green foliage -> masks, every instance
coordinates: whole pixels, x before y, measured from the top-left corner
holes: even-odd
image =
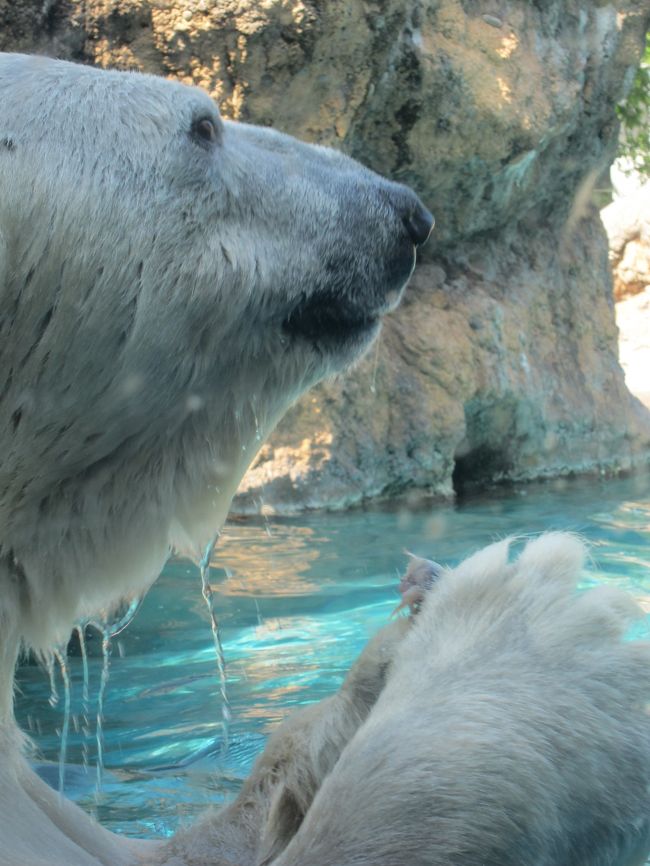
[[[618,156],[629,160],[632,167],[630,170],[635,170],[645,177],[650,179],[650,32],[646,36],[646,45],[644,54],[630,91],[625,101],[617,107],[617,112],[623,126],[620,140]]]

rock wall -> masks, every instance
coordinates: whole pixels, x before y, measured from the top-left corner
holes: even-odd
[[[649,460],[650,414],[627,392],[618,359],[607,243],[590,190],[613,156],[618,132],[614,108],[631,82],[650,17],[646,0],[343,0],[57,0],[0,0],[0,50],[36,50],[97,64],[141,69],[200,84],[214,94],[228,117],[275,126],[309,140],[338,146],[377,170],[414,186],[437,216],[437,227],[402,307],[386,325],[380,342],[352,373],[307,395],[282,423],[243,482],[235,509],[289,511],[307,507],[337,507],[410,489],[445,495],[469,483],[628,467]]]

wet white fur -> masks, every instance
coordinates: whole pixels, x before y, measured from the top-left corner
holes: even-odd
[[[409,629],[409,622],[403,618],[382,629],[367,645],[338,692],[333,696],[318,703],[293,712],[273,734],[234,803],[224,809],[208,812],[188,830],[180,831],[174,839],[160,851],[154,863],[169,866],[253,866],[270,863],[286,846],[299,827],[324,779],[334,768],[344,748],[367,717],[383,687],[397,646]]]
[[[488,547],[438,578],[413,623],[403,619],[382,630],[367,646],[338,695],[292,715],[275,733],[233,805],[210,813],[152,855],[155,866],[390,866],[405,864],[430,866],[642,866],[650,850],[650,727],[646,706],[650,688],[650,645],[622,640],[629,625],[643,613],[622,591],[603,587],[577,592],[586,549],[575,537],[550,533],[529,543],[515,563],[508,562],[509,540]]]
[[[416,200],[410,190],[382,179],[340,153],[304,144],[271,130],[222,122],[214,103],[202,91],[146,75],[102,71],[37,57],[0,54],[0,865],[7,866],[47,864],[121,864],[156,845],[130,844],[109,834],[39,781],[25,763],[13,717],[13,670],[21,645],[44,651],[66,642],[75,619],[109,612],[124,597],[139,592],[156,578],[172,546],[198,554],[222,523],[238,483],[261,443],[293,400],[314,383],[354,361],[377,333],[379,317],[396,303],[415,255],[405,221]],[[298,305],[316,296],[351,321],[370,321],[368,328],[347,332],[334,343],[289,334],[284,325]],[[213,141],[196,135],[197,121],[213,123]]]
[[[378,316],[396,301],[395,285],[386,295],[391,264],[407,238],[399,208],[414,198],[406,188],[385,181],[339,153],[301,143],[271,130],[222,122],[214,104],[203,91],[149,76],[96,70],[41,58],[0,54],[0,623],[32,647],[46,649],[67,639],[73,622],[153,582],[172,545],[199,553],[223,521],[236,486],[261,443],[293,400],[312,384],[356,359],[376,330],[329,348],[316,341],[289,339],[281,324],[300,300],[324,292],[332,306]],[[208,117],[218,132],[215,145],[205,145],[191,133],[195,120]]]
[[[650,726],[645,705],[650,694],[650,649],[648,644],[624,642],[621,638],[631,620],[642,613],[623,592],[604,588],[575,592],[586,550],[578,540],[565,534],[549,534],[529,543],[515,563],[508,564],[508,540],[486,548],[438,580],[426,600],[413,628],[399,647],[387,684],[366,722],[359,729],[319,791],[298,833],[275,866],[450,866],[515,866],[631,866],[644,863],[650,848]]]

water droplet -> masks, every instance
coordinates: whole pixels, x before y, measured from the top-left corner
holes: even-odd
[[[98,626],[102,637],[102,668],[97,703],[95,734],[97,751],[96,768],[96,800],[101,789],[104,765],[104,744],[103,733],[104,703],[107,683],[109,678],[111,648],[111,635],[106,627]]]
[[[50,695],[48,701],[51,707],[58,706],[59,698],[56,681],[54,662],[54,655],[50,654],[46,660],[46,669],[49,677],[50,687]]]
[[[275,509],[271,506],[265,503],[261,496],[258,505],[258,509],[263,518],[265,531],[268,537],[272,537],[272,534],[269,521],[269,515],[275,514]]]
[[[88,763],[88,747],[87,740],[90,731],[89,722],[89,676],[87,652],[85,637],[85,624],[78,624],[76,628],[79,641],[82,664],[83,679],[82,690],[82,732],[84,737],[82,745],[82,761],[84,769],[87,769]]]
[[[222,737],[221,756],[224,757],[228,748],[229,724],[231,717],[230,707],[227,692],[227,680],[225,656],[221,640],[219,626],[215,610],[214,594],[210,582],[210,563],[213,552],[219,538],[218,533],[213,540],[206,547],[204,555],[199,564],[202,587],[202,593],[208,609],[216,656],[221,702],[222,728]]]
[[[375,348],[373,359],[373,364],[371,377],[370,390],[373,395],[377,394],[376,393],[376,383],[378,366],[380,347],[380,339],[376,339]]]
[[[145,382],[144,377],[137,373],[133,373],[126,376],[122,382],[122,390],[125,397],[133,397],[143,389]]]
[[[64,716],[60,736],[59,761],[58,786],[59,794],[63,795],[64,788],[65,770],[70,719],[71,687],[69,669],[67,661],[67,648],[61,650],[55,650],[54,655],[59,664],[64,690]]]
[[[204,399],[200,395],[196,394],[190,394],[187,398],[186,403],[186,407],[187,411],[191,413],[196,412],[202,409],[204,405]]]
[[[139,595],[124,598],[119,606],[108,612],[101,612],[101,620],[99,624],[93,623],[101,632],[106,631],[112,639],[119,634],[131,623],[141,606],[146,595],[146,591]]]

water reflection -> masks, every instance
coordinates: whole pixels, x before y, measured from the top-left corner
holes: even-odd
[[[257,522],[252,525],[234,523],[226,527],[219,545],[215,550],[211,561],[213,581],[221,571],[222,578],[217,589],[223,596],[287,596],[308,594],[317,590],[317,586],[306,578],[311,565],[319,559],[319,541],[312,527],[294,525],[291,532],[280,533],[280,539],[276,539],[272,531],[270,536],[266,531],[269,521],[264,520],[264,532],[260,534],[260,526]]]

